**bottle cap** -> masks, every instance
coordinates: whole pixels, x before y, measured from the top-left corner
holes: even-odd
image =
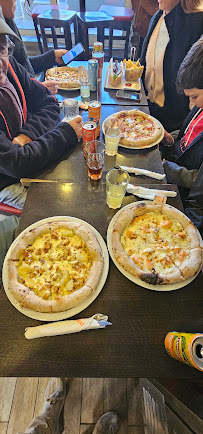
[[[103,43],[101,42],[96,41],[95,43],[94,41],[94,51],[101,52],[103,52]]]

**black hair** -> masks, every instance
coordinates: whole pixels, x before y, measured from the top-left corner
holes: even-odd
[[[178,93],[183,93],[183,89],[190,89],[194,88],[203,89],[203,34],[198,41],[194,43],[183,60],[180,66],[177,76],[176,84],[176,88]]]

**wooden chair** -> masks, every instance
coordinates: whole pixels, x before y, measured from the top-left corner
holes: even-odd
[[[41,35],[43,43],[43,52],[49,51],[48,41],[50,38],[55,49],[61,48],[65,48],[69,51],[72,47],[71,25],[72,23],[74,27],[75,41],[75,45],[78,41],[78,38],[76,18],[76,11],[72,11],[60,9],[50,9],[45,12],[41,14],[37,17],[40,27]],[[61,28],[63,30],[61,33]]]
[[[110,23],[109,30],[109,36],[104,36],[105,39],[109,39],[109,47],[108,59],[109,61],[112,56],[113,40],[124,40],[125,42],[124,53],[123,58],[127,58],[128,56],[129,41],[131,26],[132,19],[134,14],[132,9],[130,8],[120,7],[107,5],[103,5],[100,7],[100,11],[105,12],[112,16],[114,19],[114,21]],[[115,30],[121,30],[125,32],[125,35],[114,35],[113,32]]]
[[[83,60],[87,60],[91,57],[89,43],[89,37],[88,30],[91,28],[97,28],[97,40],[104,43],[104,38],[105,28],[109,28],[110,24],[114,21],[113,17],[105,12],[99,11],[94,12],[90,11],[88,12],[81,12],[77,13],[77,17],[78,35],[79,40],[83,45],[85,49],[85,52],[83,56]]]
[[[0,202],[0,213],[3,214],[8,215],[12,214],[13,215],[20,216],[22,212],[23,211],[12,206],[6,204],[2,202]]]

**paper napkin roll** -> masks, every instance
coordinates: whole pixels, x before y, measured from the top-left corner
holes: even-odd
[[[121,166],[119,165],[120,168],[128,172],[129,173],[133,173],[138,176],[139,175],[144,175],[154,179],[161,180],[163,180],[165,178],[165,174],[162,174],[151,171],[144,169],[137,168],[125,166]]]
[[[145,198],[151,200],[153,200],[156,194],[157,195],[168,197],[176,197],[177,193],[177,192],[174,191],[160,190],[142,187],[140,186],[135,186],[131,184],[128,184],[127,191],[127,193],[130,193],[137,196],[141,198]]]
[[[28,339],[33,339],[47,336],[51,336],[67,334],[75,333],[86,330],[91,329],[95,329],[104,328],[108,325],[112,325],[108,320],[108,316],[101,314],[96,314],[91,317],[73,320],[60,321],[46,324],[34,327],[30,327],[25,329],[25,337]]]

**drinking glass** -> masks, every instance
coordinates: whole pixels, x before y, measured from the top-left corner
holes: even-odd
[[[130,179],[128,173],[121,169],[112,169],[107,173],[106,178],[106,201],[109,208],[114,208],[112,209],[120,208],[122,203],[123,198],[126,192],[127,187]]]
[[[70,98],[71,99],[65,99],[63,102],[63,108],[65,120],[70,120],[74,118],[78,115],[79,115],[79,108],[78,101]]]
[[[88,176],[93,180],[97,180],[101,178],[103,169],[104,162],[105,148],[104,143],[101,142],[96,140],[94,140],[86,144],[86,158],[88,169]]]
[[[84,98],[89,98],[90,96],[90,83],[88,75],[88,70],[83,66],[79,66],[78,69],[79,76],[80,88],[81,97]]]
[[[121,119],[117,119],[116,117],[111,117],[104,122],[105,142],[105,150],[106,154],[112,156],[116,155],[118,150],[118,146],[120,139],[122,130],[123,122]]]

